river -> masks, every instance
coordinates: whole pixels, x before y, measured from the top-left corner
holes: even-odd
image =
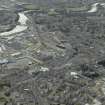
[[[27,27],[26,23],[28,19],[26,15],[24,13],[26,12],[20,12],[18,13],[19,17],[19,18],[18,22],[21,24],[19,25],[18,25],[13,29],[11,31],[7,31],[7,32],[0,33],[0,36],[8,36],[12,34],[19,33],[24,31],[27,30],[28,26]],[[98,8],[98,4],[99,5],[105,8],[105,3],[95,3],[91,5],[91,9],[86,12],[91,13],[97,12]]]
[[[25,31],[28,27],[26,24],[26,23],[28,19],[24,13],[25,12],[22,12],[18,13],[19,17],[18,23],[19,21],[20,25],[18,25],[13,29],[9,31],[1,33],[0,32],[0,36],[8,36],[12,34],[19,33]]]
[[[94,3],[93,5],[92,3],[91,9],[87,12],[92,13],[97,12],[98,8],[98,5],[103,6],[101,7],[105,8],[105,3]]]

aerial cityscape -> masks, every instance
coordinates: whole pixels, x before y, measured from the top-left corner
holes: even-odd
[[[0,0],[0,105],[105,105],[105,0]]]

